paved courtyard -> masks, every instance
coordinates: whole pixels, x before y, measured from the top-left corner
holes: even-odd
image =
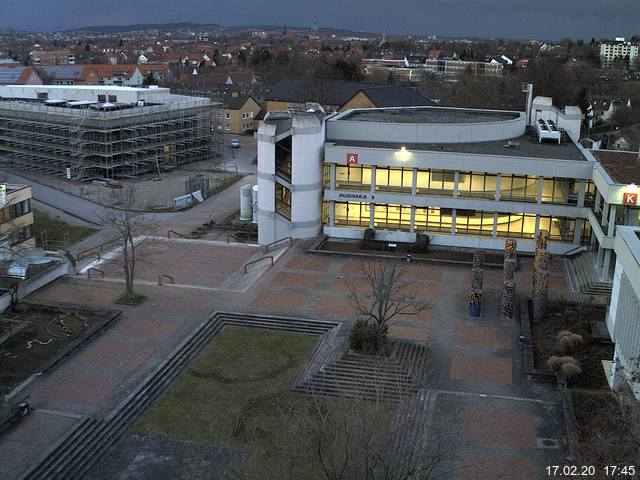
[[[117,272],[103,266],[109,281],[76,276],[60,279],[31,296],[32,301],[55,301],[124,309],[122,319],[52,372],[34,382],[26,391],[38,413],[24,420],[7,435],[0,436],[0,458],[12,458],[11,462],[0,462],[0,478],[14,478],[82,415],[105,416],[196,327],[214,311],[252,312],[354,321],[356,313],[349,301],[349,284],[359,291],[365,289],[361,262],[345,256],[322,256],[305,253],[310,242],[299,242],[253,283],[242,289],[225,288],[225,282],[242,275],[242,266],[260,252],[254,248],[180,242],[156,242],[148,247],[152,263],[140,268],[137,290],[149,298],[139,307],[122,307],[112,303],[123,291]],[[432,307],[418,315],[400,317],[391,322],[390,337],[428,345],[432,359],[428,374],[431,397],[429,421],[446,419],[447,458],[440,479],[546,478],[543,466],[563,461],[565,453],[554,445],[563,438],[562,411],[558,394],[551,386],[527,382],[522,369],[521,352],[517,342],[520,326],[503,322],[497,314],[501,271],[486,271],[482,316],[474,320],[466,315],[470,268],[408,263],[404,277],[414,286],[417,300]],[[136,478],[149,478],[141,459],[116,451],[101,462],[101,478],[123,480],[130,465],[121,464],[122,458],[135,463]],[[562,264],[553,264],[551,296],[556,297],[570,293]],[[519,293],[530,293],[532,260],[524,258],[516,277]],[[158,286],[157,274],[171,274],[178,286]]]

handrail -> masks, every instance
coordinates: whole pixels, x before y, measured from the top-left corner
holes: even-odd
[[[105,274],[104,271],[93,267],[90,267],[87,271],[87,278],[90,279],[90,275],[91,271],[99,272],[101,274],[101,278],[104,278]]]
[[[248,273],[248,271],[247,267],[254,265],[265,260],[270,260],[270,266],[274,265],[274,257],[269,255],[248,263],[244,265],[244,274]]]
[[[89,252],[93,252],[94,250],[98,250],[98,259],[101,259],[101,254],[103,253],[103,249],[106,245],[111,244],[119,240],[118,238],[114,238],[114,239],[109,240],[101,244],[87,249],[79,252],[76,255],[76,260],[79,261],[82,257],[87,256]]]
[[[563,253],[564,256],[568,256],[576,252],[582,248],[587,247],[587,245],[585,244],[580,244],[580,245],[568,251]]]
[[[163,285],[162,279],[165,278],[167,278],[170,282],[170,284],[174,284],[174,277],[164,274],[160,274],[158,277],[158,285]]]
[[[186,239],[190,239],[189,237],[185,236],[186,235],[180,233],[173,230],[168,230],[167,234],[167,238],[169,239],[171,238],[170,235],[172,233],[182,238]]]
[[[265,246],[265,253],[269,253],[270,252],[270,248],[282,242],[287,241],[290,247],[292,245],[293,241],[292,237],[284,237],[284,238],[277,240],[266,245]]]

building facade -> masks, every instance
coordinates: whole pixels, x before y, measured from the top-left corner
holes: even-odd
[[[600,44],[600,57],[602,66],[606,68],[611,67],[616,59],[622,59],[628,61],[628,66],[632,66],[636,64],[638,60],[638,53],[639,45],[626,41],[625,38],[620,37],[612,41],[604,42]]]
[[[16,185],[2,184],[0,188],[0,246],[7,247],[14,249],[18,248],[35,246],[35,240],[33,237],[32,225],[34,220],[31,208],[31,187],[27,185]]]
[[[211,131],[212,111],[209,99],[170,94],[169,88],[136,88],[109,86],[44,86],[0,86],[0,163],[14,168],[32,170],[79,180],[122,178],[175,168],[184,164],[208,159],[211,154],[212,136]]]

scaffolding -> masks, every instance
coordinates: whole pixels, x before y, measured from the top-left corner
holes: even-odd
[[[133,178],[145,174],[169,171],[188,163],[208,160],[212,154],[212,105],[207,99],[173,95],[171,101],[161,105],[139,106],[113,111],[101,111],[90,108],[76,109],[51,106],[41,103],[32,103],[0,99],[0,165],[80,180]]]

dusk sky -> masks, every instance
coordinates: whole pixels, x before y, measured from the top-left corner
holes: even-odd
[[[108,0],[103,2],[95,0],[0,0],[0,28],[11,28],[41,31],[53,31],[92,25],[183,22],[217,23],[223,25],[284,24],[310,26],[315,22],[321,26],[403,35],[419,35],[497,37],[528,39],[558,39],[562,37],[580,38],[626,36],[640,34],[640,0],[378,0],[179,0]]]

